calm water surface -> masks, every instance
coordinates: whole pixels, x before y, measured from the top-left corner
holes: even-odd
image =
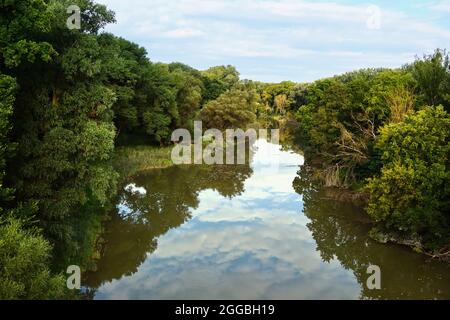
[[[195,166],[175,167],[147,172],[134,177],[121,188],[115,214],[107,226],[106,246],[96,272],[87,274],[85,284],[92,289],[95,299],[401,299],[426,298],[450,299],[450,268],[400,246],[378,244],[369,239],[370,222],[360,208],[334,200],[337,195],[316,188],[298,173],[304,157],[289,151],[282,151],[280,146],[258,140],[250,165],[222,166]],[[381,290],[366,289],[367,267],[373,263],[381,268]]]

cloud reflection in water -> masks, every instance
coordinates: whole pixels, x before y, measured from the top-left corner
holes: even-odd
[[[308,219],[302,214],[302,196],[293,191],[292,182],[298,172],[298,165],[303,164],[303,157],[291,152],[281,151],[279,146],[259,140],[257,144],[258,149],[252,163],[253,175],[245,181],[243,193],[231,199],[220,195],[217,191],[207,189],[200,192],[198,208],[191,210],[192,218],[180,227],[171,230],[158,238],[158,246],[137,269],[135,273],[101,284],[95,298],[102,299],[262,299],[276,298],[289,299],[328,298],[355,298],[360,290],[351,273],[334,261],[328,264],[323,263],[310,232],[306,226]],[[278,160],[278,165],[274,166],[274,159]],[[133,183],[134,189],[140,188]]]

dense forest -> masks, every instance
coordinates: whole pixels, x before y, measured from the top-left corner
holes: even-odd
[[[381,241],[396,241],[413,245],[415,249],[434,256],[448,259],[450,247],[450,139],[450,60],[445,50],[438,50],[398,69],[370,69],[356,71],[306,84],[299,84],[288,81],[276,84],[242,80],[234,66],[218,66],[201,71],[180,63],[152,63],[145,49],[131,42],[102,31],[104,26],[115,21],[114,13],[90,0],[18,0],[0,2],[0,299],[73,298],[76,294],[67,291],[63,274],[68,264],[86,265],[120,178],[111,163],[117,146],[133,144],[170,145],[171,132],[178,128],[193,129],[193,120],[202,120],[205,128],[243,128],[262,122],[294,124],[293,141],[305,154],[307,161],[300,174],[309,174],[325,186],[344,188],[366,199],[367,213],[376,222],[372,235]],[[76,3],[82,11],[81,29],[68,30],[66,7]],[[296,187],[300,190],[303,186],[297,180]]]
[[[442,248],[441,255],[447,255],[450,236],[449,178],[450,86],[449,58],[443,50],[438,51],[398,70],[363,70],[328,79],[320,80],[310,85],[307,90],[307,103],[297,108],[296,116],[300,124],[300,139],[313,167],[311,174],[328,186],[349,188],[368,195],[367,213],[378,223],[372,234],[383,241],[393,240],[413,244],[419,250],[427,251]]]

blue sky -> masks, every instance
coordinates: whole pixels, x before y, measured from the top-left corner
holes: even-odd
[[[360,68],[373,67],[397,67],[414,60],[415,56],[430,53],[436,48],[450,48],[450,0],[368,1],[345,0],[341,1],[260,0],[97,0],[116,12],[117,23],[105,29],[136,43],[146,48],[152,61],[170,62],[177,61],[185,63],[202,70],[215,65],[231,64],[237,66],[242,78],[271,82],[287,80],[306,82]]]

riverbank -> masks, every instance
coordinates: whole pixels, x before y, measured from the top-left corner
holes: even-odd
[[[141,145],[136,146],[121,146],[116,148],[113,159],[113,166],[119,176],[118,187],[119,189],[122,182],[131,177],[139,173],[154,169],[160,169],[172,166],[171,153],[172,147],[160,147]],[[106,206],[85,211],[93,212],[96,211],[101,213],[91,215],[89,224],[82,219],[80,223],[85,224],[79,228],[90,232],[85,232],[86,238],[82,241],[85,247],[84,252],[82,257],[77,257],[76,262],[81,265],[83,270],[92,272],[97,270],[97,264],[100,259],[106,243],[104,237],[105,229],[105,225],[110,219],[110,212],[116,208],[112,205],[113,201]]]
[[[120,181],[119,185],[123,185],[124,181],[126,181],[140,173],[157,169],[172,167],[171,152],[174,146],[162,147],[140,145],[138,146],[122,146],[117,148],[115,152],[113,166],[120,176]],[[324,187],[326,191],[321,195],[328,201],[332,200],[342,203],[348,203],[363,208],[367,208],[367,194],[361,191],[363,189],[356,187],[352,188]],[[380,243],[394,243],[406,246],[411,247],[413,251],[441,260],[446,260],[441,251],[432,253],[426,251],[416,240],[412,241],[394,237],[393,235],[382,235],[378,232],[370,232],[370,237]],[[105,243],[101,231],[97,240],[96,247],[95,261],[91,266],[91,271],[97,270],[97,262],[102,254],[97,254],[103,251]],[[314,174],[315,170],[306,164],[304,168],[308,175],[307,181],[317,181],[321,175]],[[374,221],[364,214],[361,214],[360,221],[367,225],[374,225]]]
[[[95,271],[86,273],[84,283],[95,299],[184,299],[222,298],[283,299],[294,298],[367,299],[445,299],[450,295],[448,266],[393,244],[382,245],[368,237],[372,222],[354,202],[335,201],[343,197],[340,189],[322,189],[306,177],[300,177],[298,171],[303,159],[290,148],[274,147],[269,143],[259,143],[254,159],[260,159],[270,151],[274,155],[268,158],[278,165],[278,170],[268,170],[267,164],[256,161],[250,165],[183,165],[141,172],[123,180],[117,194],[117,205],[111,213],[111,220],[105,223],[105,245]],[[369,265],[378,265],[382,271],[383,290],[369,290],[365,285],[368,276],[366,270]]]
[[[394,244],[404,246],[409,248],[413,251],[443,262],[450,262],[450,245],[446,245],[438,247],[432,248],[427,247],[424,240],[420,237],[409,234],[384,229],[379,226],[374,218],[369,215],[367,211],[369,200],[369,195],[365,190],[365,184],[363,180],[357,183],[349,184],[342,183],[338,176],[330,178],[329,172],[320,167],[321,163],[319,157],[307,159],[305,164],[299,172],[299,179],[297,182],[299,185],[299,193],[303,192],[300,188],[305,188],[304,182],[313,183],[322,190],[324,198],[338,202],[351,204],[362,208],[366,214],[361,218],[373,225],[369,234],[370,238],[382,244]]]
[[[360,218],[373,226],[372,230],[369,233],[370,238],[382,244],[388,245],[389,244],[394,244],[404,246],[409,248],[416,253],[422,254],[434,259],[450,263],[450,244],[434,250],[427,249],[419,237],[406,236],[399,233],[383,231],[376,227],[376,222],[371,218],[367,214],[368,195],[360,190],[355,191],[347,188],[331,187],[324,187],[324,194],[326,195],[326,199],[331,199],[335,201],[346,203],[350,203],[359,207],[363,208],[366,214]]]
[[[172,147],[159,147],[142,145],[140,146],[129,146],[116,148],[113,163],[114,168],[119,174],[121,180],[128,177],[132,176],[136,173],[153,169],[159,169],[169,167],[173,165],[171,158]]]

